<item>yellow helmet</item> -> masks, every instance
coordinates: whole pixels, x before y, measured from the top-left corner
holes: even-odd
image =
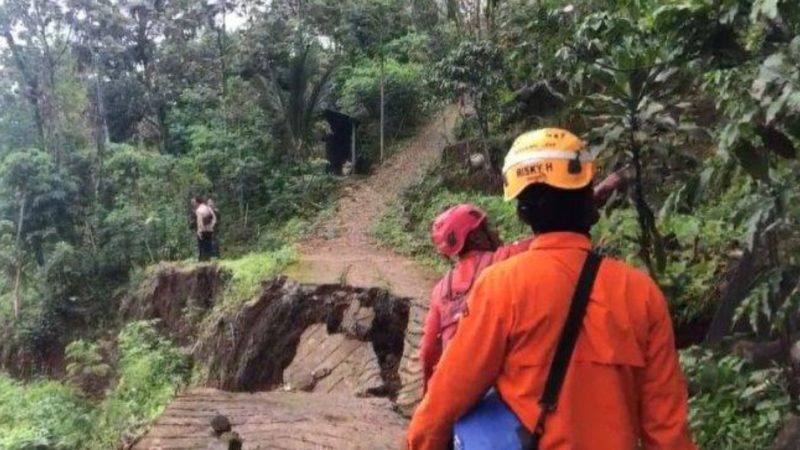
[[[595,156],[586,150],[586,143],[567,130],[555,128],[544,128],[523,133],[517,138],[506,156],[502,172],[504,181],[504,197],[507,202],[515,198],[528,186],[537,183],[543,183],[557,188],[568,189],[578,189],[589,185],[596,171]]]

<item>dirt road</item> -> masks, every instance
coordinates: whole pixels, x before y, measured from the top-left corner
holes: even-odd
[[[345,194],[336,213],[326,225],[325,235],[335,235],[331,239],[315,238],[303,246],[299,262],[288,271],[287,275],[302,282],[319,283],[343,283],[356,286],[375,286],[384,288],[396,295],[412,299],[400,374],[402,388],[397,397],[397,406],[408,416],[421,397],[421,368],[418,361],[419,347],[427,305],[427,298],[435,280],[435,275],[423,269],[412,260],[376,246],[369,234],[375,222],[384,215],[395,199],[423,176],[440,159],[442,149],[453,140],[452,129],[459,112],[456,107],[449,107],[443,111],[399,152],[372,176]]]

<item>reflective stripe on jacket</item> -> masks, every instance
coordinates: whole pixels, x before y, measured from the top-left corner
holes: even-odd
[[[549,416],[540,450],[635,450],[640,443],[645,450],[696,450],[688,431],[686,386],[680,369],[667,304],[654,282],[645,274],[623,263],[607,258],[601,265],[571,364],[566,376],[556,411]],[[591,245],[587,236],[571,233],[548,233],[535,238],[529,251],[487,269],[474,286],[456,334],[442,358],[430,382],[428,391],[412,420],[407,437],[410,450],[448,449],[454,423],[493,385],[518,417],[530,428],[540,413],[538,403],[581,266]]]

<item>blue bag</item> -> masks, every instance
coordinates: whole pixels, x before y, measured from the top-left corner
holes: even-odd
[[[454,426],[454,444],[455,450],[523,450],[523,445],[521,439],[521,432],[527,432],[513,411],[507,406],[494,389],[491,389],[471,411],[456,422]]]

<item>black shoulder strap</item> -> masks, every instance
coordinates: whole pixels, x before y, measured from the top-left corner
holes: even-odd
[[[528,450],[537,450],[539,441],[544,431],[545,422],[547,415],[555,410],[558,398],[570,361],[585,314],[592,289],[602,258],[594,252],[589,252],[581,270],[565,324],[554,356],[542,395],[539,401],[541,408],[540,416],[535,426]]]

